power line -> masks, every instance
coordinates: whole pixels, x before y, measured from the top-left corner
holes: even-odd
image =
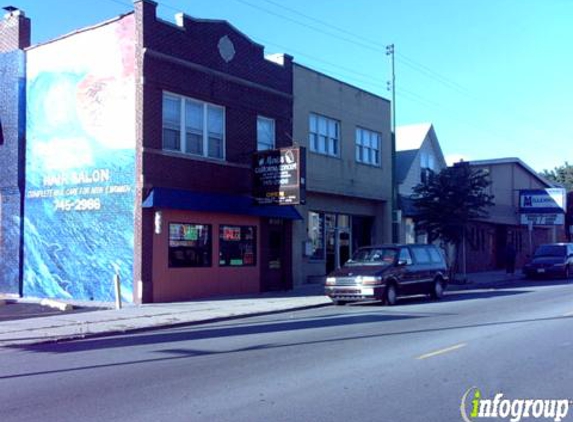
[[[266,3],[271,4],[296,15],[301,16],[311,21],[366,42],[359,42],[331,32],[327,32],[315,26],[304,23],[297,20],[269,10],[269,9],[258,6],[246,0],[235,0],[235,1],[296,24],[310,29],[317,32],[364,48],[373,51],[382,53],[385,52],[385,46],[379,43],[351,32],[322,20],[308,15],[295,9],[281,5],[275,1],[271,0],[264,0]],[[463,86],[453,80],[442,75],[425,65],[420,63],[401,53],[396,53],[397,61],[401,64],[439,83],[448,88],[473,100],[486,102],[490,100],[473,94]],[[521,116],[514,115],[512,119],[523,125],[523,119],[530,123],[534,120],[518,112]],[[541,133],[538,129],[534,129],[536,132]]]
[[[311,16],[297,10],[280,4],[272,0],[264,0],[266,3],[274,5],[293,14],[297,15],[331,29],[352,37],[361,41],[356,41],[340,35],[325,31],[315,26],[310,25],[284,15],[256,5],[246,0],[235,0],[235,1],[288,21],[292,22],[325,35],[334,37],[338,39],[376,52],[385,53],[386,45],[370,39],[340,27]],[[403,54],[397,53],[397,61],[406,66],[439,83],[464,95],[475,98],[469,91],[459,84],[451,79],[441,75],[428,67],[419,63]]]
[[[124,2],[120,0],[107,0],[107,1],[118,4],[131,8],[133,8],[133,4],[131,3]]]
[[[331,24],[322,20],[308,15],[292,8],[283,5],[272,0],[263,0],[266,2],[288,11],[296,15],[298,15],[331,29],[333,29],[340,32],[353,37],[367,43],[371,44],[379,49],[381,48],[385,48],[385,46],[353,32],[349,31],[337,26]]]
[[[259,6],[245,0],[235,0],[235,1],[266,13],[280,18],[296,24],[298,25],[329,36],[334,37],[346,42],[374,51],[381,52],[381,49],[369,46],[367,44],[349,39],[336,34],[331,32],[327,32],[315,26],[307,24],[298,20],[288,17],[284,15]]]
[[[256,5],[246,0],[235,0],[235,1],[261,11],[315,31],[327,36],[333,37],[369,50],[384,53],[386,48],[381,44],[342,28],[278,3],[272,0],[264,0],[265,2],[329,28],[360,40],[356,41],[335,33],[325,31],[319,28]],[[397,59],[400,63],[441,84],[457,92],[473,99],[478,99],[461,85],[443,76],[426,66],[415,61],[401,53],[396,53]],[[358,75],[351,77],[345,77],[345,79],[381,89],[386,89],[385,85],[377,82],[368,75],[343,66],[338,65],[310,55],[290,49],[275,43],[262,40],[267,45],[274,45],[282,49],[307,57],[316,62],[322,63],[332,67],[340,69],[349,74]],[[451,112],[457,113],[457,110],[449,110],[442,105],[404,88],[398,87],[397,91],[398,95],[412,101],[417,102],[431,108],[439,108]],[[164,2],[160,2],[159,6],[178,12],[182,10]],[[485,131],[484,125],[477,126],[468,121],[457,118],[454,119]],[[132,4],[119,0],[106,0],[127,7],[132,7]]]

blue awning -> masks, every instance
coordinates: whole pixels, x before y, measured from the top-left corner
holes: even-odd
[[[152,189],[150,193],[143,202],[142,207],[147,208],[172,209],[183,210],[213,212],[233,214],[248,215],[261,217],[287,219],[292,220],[301,220],[302,218],[294,206],[262,205],[256,205],[250,197],[244,196],[214,193],[204,193],[185,190],[157,187]]]

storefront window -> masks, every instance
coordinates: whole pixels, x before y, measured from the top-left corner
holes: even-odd
[[[350,215],[340,214],[338,216],[338,228],[341,229],[345,229],[350,228]]]
[[[212,256],[211,225],[199,224],[189,224],[171,223],[169,226],[169,267],[210,267]]]
[[[219,258],[219,266],[252,266],[256,265],[256,226],[238,226],[222,225],[219,230],[219,247],[220,251]]]
[[[324,215],[320,213],[310,211],[308,215],[308,237],[311,244],[311,251],[310,255],[309,255],[311,259],[320,260],[324,260]]]

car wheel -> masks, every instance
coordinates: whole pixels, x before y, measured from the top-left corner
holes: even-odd
[[[434,282],[431,294],[431,296],[434,300],[438,300],[442,298],[444,294],[444,284],[442,279],[438,278]]]
[[[396,304],[397,300],[397,292],[395,284],[391,283],[390,282],[386,288],[384,296],[384,304],[389,306],[393,306]]]

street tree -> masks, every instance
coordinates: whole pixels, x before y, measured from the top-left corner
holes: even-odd
[[[573,192],[573,166],[566,161],[564,165],[556,167],[552,170],[543,170],[540,175],[542,176],[550,181],[563,185],[567,192]]]
[[[494,196],[488,193],[487,189],[491,184],[490,178],[484,170],[473,168],[468,163],[460,162],[437,173],[432,173],[424,182],[414,187],[412,198],[417,214],[416,221],[418,227],[426,232],[430,241],[437,240],[454,245],[458,249],[465,235],[465,230],[471,220],[488,217],[488,207],[494,205]]]

